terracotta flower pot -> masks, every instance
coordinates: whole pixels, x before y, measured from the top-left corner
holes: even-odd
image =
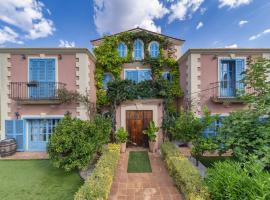
[[[125,153],[126,151],[126,141],[125,143],[121,143],[121,147],[120,151],[121,153]]]
[[[156,142],[154,141],[149,141],[149,150],[152,154],[153,153],[156,151]]]

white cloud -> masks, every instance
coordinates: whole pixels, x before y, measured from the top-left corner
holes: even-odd
[[[49,11],[45,8],[44,4],[37,0],[0,0],[0,21],[1,21],[15,27],[23,33],[25,38],[30,39],[35,39],[45,37],[52,35],[55,29],[52,21],[46,18],[43,14],[44,11]]]
[[[70,48],[75,47],[75,42],[74,41],[70,42],[69,41],[60,39],[59,42],[59,46],[58,44],[59,47]]]
[[[150,0],[152,1],[144,0],[94,0],[94,8],[95,12],[94,16],[94,20],[97,30],[99,34],[110,33],[114,33],[137,27],[139,27],[156,32],[161,32],[161,27],[156,24],[154,20],[160,19],[166,15],[169,11],[164,5],[157,0]]]
[[[207,10],[207,8],[203,7],[205,8],[200,8],[200,11],[201,15],[205,15],[204,14]]]
[[[249,40],[255,40],[267,34],[270,34],[270,29],[267,29],[262,32],[257,34],[250,37]]]
[[[242,5],[247,5],[251,3],[253,1],[251,0],[219,0],[219,8],[221,8],[227,6],[231,8],[236,8]]]
[[[7,42],[9,42],[19,44],[23,44],[23,42],[18,39],[18,34],[10,28],[6,26],[2,29],[0,29],[0,43],[1,45]]]
[[[248,21],[244,20],[240,20],[242,21],[239,21],[238,25],[241,27],[248,23]]]
[[[196,27],[197,30],[203,27],[204,26],[203,22],[199,22],[197,26]]]
[[[184,20],[188,17],[191,17],[193,13],[197,11],[200,7],[204,0],[180,0],[176,3],[171,5],[170,10],[171,12],[168,19],[169,20],[168,22],[170,23],[174,21],[175,20]]]
[[[238,48],[238,45],[236,44],[233,44],[225,46],[225,48]]]

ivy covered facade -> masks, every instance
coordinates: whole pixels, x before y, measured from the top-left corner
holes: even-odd
[[[108,113],[113,116],[115,129],[122,127],[129,132],[130,142],[137,145],[147,145],[147,140],[143,134],[143,130],[147,129],[149,122],[153,120],[160,128],[157,138],[157,144],[160,145],[163,140],[164,132],[162,128],[164,125],[163,120],[166,116],[173,115],[179,108],[178,101],[183,95],[180,85],[180,80],[179,67],[177,60],[181,55],[181,47],[184,41],[180,39],[174,38],[144,30],[144,29],[137,28],[129,31],[109,36],[92,41],[96,58],[96,66],[95,77],[97,92],[97,107],[99,112],[104,113]]]

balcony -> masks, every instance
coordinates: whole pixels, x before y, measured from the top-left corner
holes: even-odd
[[[239,81],[222,81],[218,82],[212,83],[210,85],[211,96],[210,96],[212,101],[215,103],[227,103],[225,102],[232,103],[244,103],[243,99],[239,98],[244,94],[249,94],[254,93],[254,89],[246,86],[241,82]]]
[[[65,84],[64,83],[54,82],[38,82],[34,81],[32,82],[11,82],[9,87],[10,91],[10,98],[20,103],[21,104],[61,104],[61,102],[58,93],[59,89],[61,89],[65,88]]]

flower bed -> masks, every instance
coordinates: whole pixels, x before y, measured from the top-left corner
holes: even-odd
[[[190,163],[188,159],[181,155],[178,148],[174,145],[171,143],[167,141],[168,142],[164,142],[161,146],[162,155],[164,156],[165,162],[170,175],[172,176],[177,187],[184,195],[187,200],[201,200],[208,199],[209,196],[206,187],[204,186],[202,178],[201,178],[199,173],[195,167]]]
[[[104,151],[97,164],[91,176],[88,177],[84,184],[75,195],[75,200],[94,200],[98,199],[100,200],[104,200],[108,199],[108,197],[112,183],[113,179],[120,155],[120,146],[115,144],[109,144],[107,149],[105,150]]]

